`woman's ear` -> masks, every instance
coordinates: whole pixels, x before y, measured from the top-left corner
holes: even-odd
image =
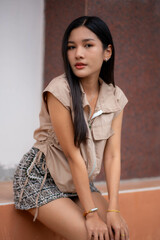
[[[112,54],[112,46],[110,43],[105,50],[104,53],[104,61],[107,61],[111,58]]]

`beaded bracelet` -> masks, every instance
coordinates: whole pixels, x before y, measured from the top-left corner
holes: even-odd
[[[98,210],[98,208],[92,208],[94,209],[90,209],[88,212],[84,212],[83,215],[85,218],[87,215],[88,214],[94,212]]]
[[[107,212],[113,212],[120,213],[120,211],[118,210],[113,209],[111,210],[107,210]]]

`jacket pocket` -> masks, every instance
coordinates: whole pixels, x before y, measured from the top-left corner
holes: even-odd
[[[93,128],[92,131],[93,137],[95,141],[97,141],[106,140],[114,134],[114,131],[110,128],[112,127],[102,127],[104,128],[100,127],[96,127],[98,128]]]
[[[107,113],[103,114],[95,119],[92,126],[92,130],[93,138],[95,141],[106,140],[111,136],[115,133],[114,132],[111,127],[114,114],[112,113],[108,113],[106,114]]]
[[[100,174],[98,173],[100,172],[103,159],[104,151],[107,141],[114,133],[114,132],[111,127],[113,116],[113,114],[104,114],[99,117],[100,118],[94,119],[96,120],[92,126],[92,133],[95,149],[96,154],[97,164],[96,174]]]

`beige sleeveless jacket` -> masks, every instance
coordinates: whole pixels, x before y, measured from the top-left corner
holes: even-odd
[[[34,133],[34,138],[37,140],[34,146],[44,153],[49,171],[59,189],[63,192],[76,192],[69,166],[68,162],[62,150],[55,133],[51,121],[50,116],[47,109],[46,98],[46,93],[49,92],[55,96],[70,112],[73,120],[74,113],[73,110],[72,100],[68,83],[66,79],[65,74],[57,77],[50,82],[48,86],[44,89],[43,93],[41,110],[39,115],[40,121],[40,126]],[[113,135],[114,133],[111,127],[112,121],[122,110],[128,101],[126,97],[122,91],[118,86],[115,87],[111,84],[107,84],[102,80],[100,78],[100,91],[95,110],[95,112],[92,117],[90,124],[88,124],[88,118],[89,120],[88,111],[84,111],[84,115],[86,123],[88,128],[87,139],[86,143],[81,143],[80,147],[80,151],[85,162],[88,173],[89,181],[93,181],[95,177],[99,174],[103,158],[103,154],[105,146],[107,139]],[[81,84],[82,96],[82,100],[83,108],[90,108],[86,95]]]

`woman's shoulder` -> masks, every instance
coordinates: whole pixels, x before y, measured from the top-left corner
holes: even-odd
[[[43,96],[45,100],[46,98],[46,93],[49,92],[61,102],[65,107],[70,108],[71,100],[70,88],[65,74],[63,74],[57,77],[52,79],[45,89],[43,91]]]
[[[125,94],[122,89],[119,86],[115,85],[115,87],[112,83],[108,84],[104,82],[103,87],[104,85],[103,89],[104,88],[103,92],[106,100],[106,105],[111,105],[110,107],[113,109],[117,109],[117,113],[118,112],[123,109],[128,102],[128,100]],[[109,106],[108,107],[109,109]]]
[[[117,102],[118,101],[122,98],[127,98],[124,92],[120,87],[116,85],[114,86],[112,83],[108,84],[104,82],[106,91],[106,95],[108,93],[109,95],[109,92],[112,96],[112,97],[116,98]]]
[[[119,86],[115,85],[114,90],[113,90],[116,101],[118,104],[120,108],[120,111],[124,109],[124,108],[128,102],[128,98],[126,96],[124,92]],[[118,115],[119,111],[118,111],[116,115],[115,113],[115,116]]]
[[[116,85],[115,87],[114,94],[116,98],[116,99],[118,102],[121,108],[122,110],[128,102],[128,98],[126,96],[124,92],[120,87]]]
[[[50,90],[51,91],[53,90],[54,92],[55,87],[58,91],[58,89],[65,90],[69,92],[70,90],[69,86],[65,73],[62,74],[52,79],[46,87],[43,92]]]

